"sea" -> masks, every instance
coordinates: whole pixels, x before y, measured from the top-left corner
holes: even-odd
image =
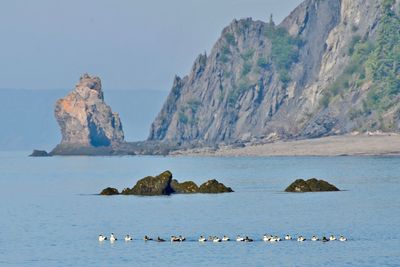
[[[29,151],[0,151],[0,266],[328,266],[400,266],[400,157],[166,157],[150,156],[92,157],[78,156],[39,158],[28,157]],[[101,196],[97,194],[104,188],[110,186],[120,189],[133,186],[137,180],[149,175],[156,175],[168,169],[178,181],[192,180],[199,184],[213,178],[231,187],[235,192],[215,195],[201,194],[143,197],[137,196]],[[285,193],[284,189],[296,179],[312,177],[325,179],[343,191],[337,192],[311,193]],[[209,242],[201,243],[197,242],[199,235],[210,236],[228,236],[234,240],[237,234],[249,236],[255,242],[247,243],[233,241],[217,243]],[[308,240],[304,242],[288,241],[269,243],[261,241],[263,234],[305,236]],[[309,242],[311,235],[328,236],[332,234],[346,236],[349,241]],[[115,243],[97,241],[99,234],[108,235],[113,233],[119,238]],[[170,243],[170,235],[183,235],[187,240],[181,243]],[[160,236],[168,242],[142,241],[145,234],[153,238]],[[134,237],[132,242],[126,242],[122,239],[127,233]]]

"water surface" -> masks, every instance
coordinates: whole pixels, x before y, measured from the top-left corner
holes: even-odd
[[[237,266],[243,264],[251,266],[322,266],[330,264],[336,266],[398,266],[400,262],[400,215],[400,198],[399,157],[276,157],[254,158],[178,157],[68,157],[34,158],[25,157],[29,152],[0,152],[0,232],[0,266],[159,266],[183,265],[198,266]],[[214,177],[234,189],[236,193],[216,195],[177,195],[162,197],[146,197],[124,196],[103,197],[96,194],[109,185],[120,189],[133,186],[138,179],[148,175],[154,175],[169,169],[179,181],[191,180],[200,183]],[[343,234],[350,238],[348,242],[313,243],[281,242],[277,244],[267,244],[260,241],[248,244],[232,242],[200,244],[196,241],[199,235],[228,235],[232,238],[237,234],[245,234],[259,240],[264,233],[276,234],[313,235]],[[294,179],[316,177],[327,179],[344,192],[292,194],[282,192]],[[141,240],[145,234],[167,238],[173,234],[183,234],[189,241],[181,244],[145,242]],[[113,231],[121,240],[127,232],[136,239],[128,244],[120,240],[113,244],[106,242],[100,245],[97,239],[99,233],[109,235]]]

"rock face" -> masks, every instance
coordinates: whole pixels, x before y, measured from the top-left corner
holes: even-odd
[[[114,188],[109,187],[101,191],[100,195],[118,195],[119,193],[119,191],[118,190]]]
[[[56,101],[55,116],[61,129],[62,139],[61,144],[53,151],[56,153],[63,148],[74,147],[74,148],[87,147],[109,147],[120,144],[124,142],[124,135],[121,122],[118,114],[113,112],[109,106],[105,103],[100,78],[84,74],[80,79],[74,90],[65,97]]]
[[[170,171],[166,171],[155,177],[149,176],[144,178],[138,181],[135,186],[131,189],[124,189],[121,194],[128,195],[142,195],[146,196],[163,195],[170,195],[173,191],[172,187],[171,189],[172,174]]]
[[[323,180],[318,180],[315,178],[313,178],[306,181],[302,179],[299,179],[294,182],[285,189],[285,192],[314,192],[333,191],[340,191],[338,188],[331,184]]]
[[[227,187],[223,184],[218,182],[218,181],[214,179],[206,182],[201,185],[200,184],[199,191],[201,193],[224,193],[233,192],[233,190],[229,187]]]
[[[203,54],[196,59],[189,75],[182,78],[175,77],[171,91],[163,107],[151,127],[148,140],[182,143],[196,142],[210,144],[254,141],[299,138],[311,138],[346,133],[356,130],[364,131],[378,129],[400,132],[400,81],[399,58],[395,56],[399,41],[399,0],[306,0],[300,5],[277,27],[272,20],[268,23],[249,19],[235,20],[225,29],[209,55]],[[387,77],[391,77],[389,82],[384,79],[378,85],[375,78],[379,76],[379,69],[375,70],[369,64],[376,61],[370,51],[374,50],[378,58],[388,58],[391,62],[382,63],[383,67],[388,63]],[[376,100],[376,95],[388,102],[383,104]],[[384,34],[390,36],[392,43],[380,45],[388,41]],[[384,88],[393,88],[390,92]]]
[[[187,181],[180,183],[177,180],[173,179],[171,183],[171,188],[173,189],[174,193],[183,194],[199,193],[199,187],[192,181]]]
[[[52,155],[46,152],[48,151],[40,150],[33,150],[32,155],[31,153],[30,157],[49,157]]]

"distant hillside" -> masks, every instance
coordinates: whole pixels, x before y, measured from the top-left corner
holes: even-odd
[[[176,142],[198,142],[207,144],[252,141],[317,137],[369,130],[400,131],[400,0],[306,0],[298,7],[279,25],[275,25],[272,18],[266,22],[249,19],[235,20],[224,30],[209,55],[200,55],[196,60],[189,75],[182,78],[175,77],[172,89],[158,116],[152,125],[148,140]]]
[[[34,148],[41,148],[49,150],[59,143],[61,139],[60,131],[54,116],[54,106],[57,99],[66,95],[67,90],[12,90],[2,89],[0,92],[0,120],[2,123],[0,130],[0,150],[31,150]],[[165,91],[130,91],[108,90],[105,93],[108,101],[119,113],[124,123],[123,126],[126,133],[126,140],[131,141],[136,141],[145,139],[148,134],[148,126],[156,116],[167,94]]]

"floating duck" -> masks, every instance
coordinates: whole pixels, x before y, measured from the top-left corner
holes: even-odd
[[[247,236],[244,238],[244,242],[252,242],[255,241]]]
[[[143,239],[145,240],[143,241],[149,241],[153,240],[153,239],[149,237],[146,235],[145,235]]]
[[[186,241],[186,238],[181,236],[180,234],[178,237],[180,242]]]
[[[215,242],[221,242],[221,239],[219,237],[215,236],[214,236],[212,241]]]
[[[200,242],[206,242],[207,240],[204,236],[200,236],[198,240]]]
[[[339,237],[339,241],[343,242],[348,240],[347,239],[347,238],[342,235]]]
[[[270,241],[271,242],[277,242],[281,241],[281,238],[277,236],[273,236]]]
[[[311,241],[318,241],[319,239],[317,236],[313,235],[311,239]]]
[[[237,242],[243,242],[245,238],[240,236],[239,234],[236,239]]]
[[[286,240],[292,240],[292,237],[291,236],[287,234],[284,238]]]
[[[269,242],[272,238],[272,236],[270,235],[264,234],[263,238],[261,239],[265,242]]]
[[[134,239],[128,234],[127,234],[124,239],[126,242],[131,241]]]
[[[328,242],[330,240],[324,236],[323,235],[322,242]]]
[[[110,242],[114,242],[118,240],[117,239],[113,233],[111,233],[110,238]]]
[[[157,238],[157,242],[164,242],[166,241],[158,236]]]
[[[106,238],[108,237],[106,237],[101,234],[98,236],[98,241],[102,242],[108,239]]]
[[[298,242],[302,242],[306,241],[306,238],[302,236],[299,236],[297,239]]]
[[[335,241],[336,239],[337,238],[333,235],[330,235],[329,240],[331,241]]]
[[[224,235],[222,239],[222,241],[227,242],[225,241],[230,241],[230,238]]]
[[[173,236],[171,236],[171,240],[170,238],[171,242],[180,242],[180,241],[179,237]]]

